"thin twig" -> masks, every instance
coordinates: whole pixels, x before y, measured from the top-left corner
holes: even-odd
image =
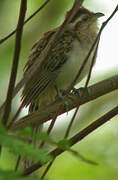
[[[92,70],[95,60],[97,53],[99,43],[100,37],[99,38],[97,42],[97,45],[93,56],[91,64],[87,78],[84,88],[88,88],[87,87],[89,83],[92,71]]]
[[[46,0],[33,14],[24,21],[24,25],[29,21],[40,11],[47,5],[50,0]],[[17,29],[14,30],[6,36],[0,40],[0,44],[1,44],[8,39],[13,35],[15,34]]]
[[[19,115],[23,107],[23,101],[20,105],[20,106],[14,116],[9,123],[7,127],[8,130],[10,127],[11,125],[12,127],[12,125],[15,121]]]
[[[5,110],[3,116],[2,121],[4,125],[6,125],[8,120],[9,115],[11,110],[11,104],[13,92],[15,84],[15,83],[17,72],[18,65],[20,52],[21,47],[21,43],[23,30],[23,26],[26,12],[27,6],[27,0],[21,0],[21,4],[20,9],[19,18],[17,27],[16,36],[15,47],[13,61],[11,74],[9,84],[7,95],[6,102]]]
[[[80,107],[80,104],[76,109],[69,124],[65,133],[64,139],[65,138],[67,138],[68,137],[73,123],[77,114]]]
[[[53,128],[56,121],[57,115],[56,117],[52,119],[47,131],[48,136],[51,132]],[[46,141],[42,141],[40,145],[40,148],[44,146],[45,142]]]
[[[45,170],[40,178],[41,180],[45,177],[52,165],[55,159],[49,163]]]
[[[68,140],[71,142],[71,146],[72,146],[77,143],[83,139],[95,130],[107,122],[118,114],[118,106],[117,106],[111,110],[110,111],[106,113],[98,119],[85,128],[81,131],[71,138]],[[33,165],[25,170],[21,176],[25,176],[30,174],[32,173],[43,166],[44,164],[43,165],[39,162],[34,164]],[[51,155],[54,159],[59,155],[65,151],[64,149],[56,148],[56,149],[50,152],[49,155]]]

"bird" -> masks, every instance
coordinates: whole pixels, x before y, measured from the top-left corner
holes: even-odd
[[[58,94],[58,92],[62,92],[68,88],[73,81],[77,74],[90,49],[96,38],[99,31],[98,18],[103,16],[104,14],[100,12],[95,13],[82,6],[81,6],[71,20],[67,25],[64,30],[62,34],[56,40],[54,46],[53,46],[47,59],[42,62],[42,66],[39,70],[39,72],[37,68],[37,73],[34,73],[28,81],[24,84],[24,88],[22,94],[22,98],[24,106],[29,106],[29,113],[45,110],[45,108],[53,102],[54,102]],[[41,54],[47,47],[53,37],[60,27],[60,26],[45,33],[44,33],[40,40],[35,43],[32,48],[27,62],[24,69],[24,77],[29,71],[32,67],[35,62],[40,62],[40,58]],[[81,74],[77,79],[76,84],[77,84],[88,74],[94,52],[93,50]]]

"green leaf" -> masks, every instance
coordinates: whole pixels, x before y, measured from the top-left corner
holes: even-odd
[[[35,138],[38,140],[42,140],[46,142],[53,142],[52,138],[48,135],[46,134],[48,133],[42,132],[38,132],[35,134]],[[16,134],[18,135],[22,135],[26,137],[30,137],[32,134],[32,129],[29,127],[28,127],[24,128],[24,129],[17,132]]]
[[[31,136],[32,132],[32,129],[29,127],[27,127],[15,133],[18,135],[22,135],[26,137],[27,137]]]
[[[3,146],[8,147],[10,151],[18,155],[24,156],[27,160],[32,160],[34,162],[38,162],[40,159],[40,161],[42,164],[47,162],[53,159],[52,158],[52,157],[46,154],[48,153],[43,149],[38,149],[33,147],[33,145],[29,144],[26,143],[18,139],[17,139],[10,135],[0,135],[0,144]]]
[[[57,146],[62,149],[66,149],[70,148],[71,144],[71,142],[69,140],[65,139],[62,140],[57,143]]]

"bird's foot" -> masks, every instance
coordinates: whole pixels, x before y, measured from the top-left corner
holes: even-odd
[[[78,89],[74,88],[73,88],[72,92],[73,94],[77,94],[80,98],[84,95],[85,91],[89,96],[90,93],[88,88],[86,87],[82,87]]]

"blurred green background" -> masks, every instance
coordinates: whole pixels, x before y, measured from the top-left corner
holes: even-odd
[[[99,164],[98,166],[95,166],[82,162],[75,157],[69,153],[64,153],[57,158],[54,163],[47,175],[47,179],[52,180],[94,180],[94,179],[99,180],[117,180],[118,178],[118,128],[117,116],[113,120],[107,123],[102,127],[97,130],[73,147],[73,148],[81,153],[85,157],[89,159],[93,160]],[[73,0],[51,0],[51,2],[38,14],[28,23],[25,25],[24,29],[20,59],[18,71],[17,83],[23,74],[23,68],[27,60],[28,55],[31,48],[35,41],[39,40],[39,39],[43,32],[45,32],[57,26],[63,21],[65,13],[68,9],[72,6]],[[117,91],[115,91],[96,100],[81,107],[78,115],[72,129],[71,136],[77,132],[88,124],[96,119],[116,105],[118,104],[118,96]],[[8,84],[11,68],[13,56],[14,47],[14,43],[15,35],[5,42],[0,46],[0,105],[5,100]],[[4,37],[16,27],[18,18],[20,4],[20,0],[0,0],[0,38]],[[111,2],[112,6],[105,4],[105,1],[85,0],[84,5],[88,8],[97,12],[98,11],[105,13],[109,12],[111,7],[115,7],[116,1]],[[59,117],[57,125],[52,134],[57,140],[63,138],[64,133],[67,126],[69,122],[70,116],[72,116],[72,112],[67,115]],[[6,169],[12,169],[14,166],[13,156],[6,152],[5,151],[0,162],[0,167]],[[41,0],[28,0],[27,9],[27,18],[45,1]],[[111,76],[117,73],[116,69],[112,69],[98,74],[91,79],[91,84]],[[14,113],[19,105],[21,103],[18,95],[13,102],[13,106],[12,113]],[[21,114],[24,115],[25,111]],[[7,158],[5,158],[7,153]]]

